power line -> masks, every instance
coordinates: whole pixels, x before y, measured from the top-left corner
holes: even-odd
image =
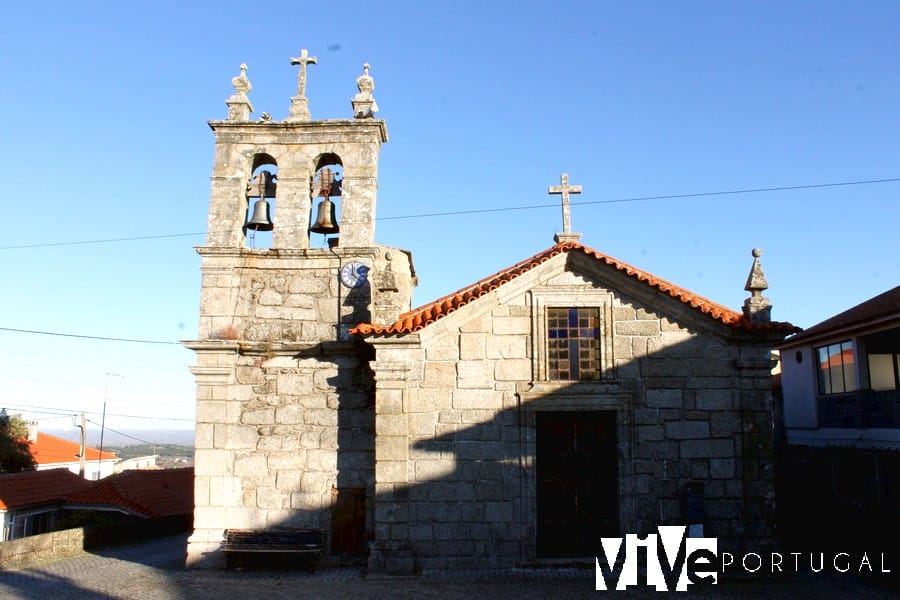
[[[158,447],[162,447],[171,449],[176,450],[180,450],[181,448],[174,446],[141,439],[132,435],[121,432],[107,426],[106,425],[105,429],[122,436],[128,438],[138,441],[144,444]],[[87,422],[100,426],[100,424],[95,422],[88,419]]]
[[[886,178],[888,179],[861,180],[815,184],[769,187],[669,195],[664,195],[572,202],[573,206],[639,202],[656,200],[694,198],[716,196],[810,189],[900,182],[900,178]],[[534,205],[475,209],[463,211],[453,211],[382,217],[375,219],[385,221],[418,218],[427,218],[486,213],[506,212],[556,207],[559,203],[543,203]],[[93,240],[5,246],[1,250],[94,244],[205,235],[199,232],[195,233],[168,234],[149,236],[127,237]],[[97,336],[0,327],[0,331],[104,341],[165,345],[180,345],[180,342]]]
[[[1,410],[20,411],[26,411],[33,414],[42,415],[53,415],[48,417],[41,417],[42,420],[45,420],[61,418],[69,418],[75,416],[75,412],[68,411],[62,412],[49,412],[46,410],[34,410],[30,408],[22,408],[15,405],[7,405],[0,407]]]
[[[106,412],[107,416],[125,418],[135,419],[154,420],[162,420],[186,422],[195,422],[195,419],[149,416],[127,415]],[[100,414],[93,411],[89,414]]]
[[[168,234],[128,237],[77,241],[59,242],[28,244],[0,247],[0,250],[36,248],[94,244],[109,243],[170,238],[204,235],[205,231],[198,233],[188,233]]]
[[[181,345],[180,342],[123,338],[96,336],[55,332],[51,332],[34,330],[0,327],[0,331],[4,331],[29,334],[55,336],[62,337],[108,341],[150,344],[173,345]]]
[[[1,408],[13,410],[25,410],[39,414],[47,414],[63,416],[73,416],[83,411],[59,409],[51,407],[32,406],[15,403],[12,404],[6,403]]]
[[[890,179],[866,180],[843,182],[760,188],[752,188],[736,190],[653,196],[586,201],[571,201],[572,206],[624,203],[669,199],[697,198],[702,197],[756,193],[780,191],[793,191],[807,189],[895,182],[900,182],[900,178],[892,178]],[[376,218],[376,220],[394,220],[448,216],[482,213],[504,212],[545,208],[555,208],[559,206],[559,202],[513,207],[505,207],[434,213],[427,213],[389,217]]]
[[[98,415],[102,414],[98,411],[58,409],[53,407],[33,406],[25,404],[14,403],[12,404],[5,404],[4,407],[12,410],[33,412],[39,414],[44,414],[64,416],[73,416],[81,413]],[[131,415],[111,413],[107,413],[107,416],[135,419],[189,422],[195,422],[195,419],[138,415]]]
[[[675,199],[697,198],[715,196],[791,191],[847,186],[867,185],[900,182],[900,178],[889,178],[885,179],[861,180],[802,185],[752,188],[720,191],[622,198],[602,200],[570,202],[572,206],[625,203]],[[0,246],[0,251],[6,250],[99,244],[184,237],[205,236],[207,232],[180,233],[87,240],[27,244]],[[543,203],[532,205],[474,209],[470,210],[426,213],[392,216],[376,217],[375,221],[382,221],[453,216],[486,213],[507,212],[557,207],[559,203]]]

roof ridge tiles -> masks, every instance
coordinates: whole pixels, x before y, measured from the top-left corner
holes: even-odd
[[[350,330],[351,334],[364,336],[373,335],[383,336],[413,333],[442,318],[463,306],[497,289],[510,281],[561,254],[576,251],[580,251],[676,299],[727,325],[739,329],[785,333],[793,333],[800,330],[790,323],[778,322],[752,324],[743,314],[631,265],[576,242],[561,242],[533,256],[429,303],[401,314],[397,321],[389,325],[362,323]]]

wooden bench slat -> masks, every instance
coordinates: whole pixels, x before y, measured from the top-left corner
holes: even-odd
[[[314,555],[314,559],[309,565],[310,570],[314,570],[317,560],[322,557],[325,540],[324,531],[319,529],[229,529],[224,532],[222,550],[226,553],[268,553]]]

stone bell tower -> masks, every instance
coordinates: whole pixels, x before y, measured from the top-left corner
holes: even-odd
[[[198,339],[184,343],[196,353],[197,405],[194,532],[188,543],[188,566],[214,568],[225,565],[220,541],[226,528],[316,527],[326,532],[326,555],[362,552],[373,524],[374,466],[374,385],[368,366],[369,350],[348,337],[347,329],[362,322],[390,323],[409,308],[415,279],[410,253],[375,244],[375,215],[379,151],[388,138],[385,122],[375,118],[374,83],[367,63],[357,80],[358,92],[352,99],[353,117],[348,119],[312,120],[306,95],[308,67],[318,61],[305,50],[290,63],[299,66],[297,94],[291,98],[289,117],[277,122],[267,112],[254,119],[246,64],[232,81],[235,92],[227,101],[228,119],[210,121],[215,147],[206,243],[200,247],[202,278]]]

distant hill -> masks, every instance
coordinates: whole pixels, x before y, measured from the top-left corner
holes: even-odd
[[[194,430],[123,430],[127,437],[108,430],[103,435],[103,448],[132,446],[146,443],[155,444],[164,444],[180,446],[194,446]],[[41,429],[51,435],[76,442],[80,442],[80,431],[76,429],[55,430],[51,429]],[[100,441],[100,431],[88,429],[87,444],[93,447],[99,447]]]

